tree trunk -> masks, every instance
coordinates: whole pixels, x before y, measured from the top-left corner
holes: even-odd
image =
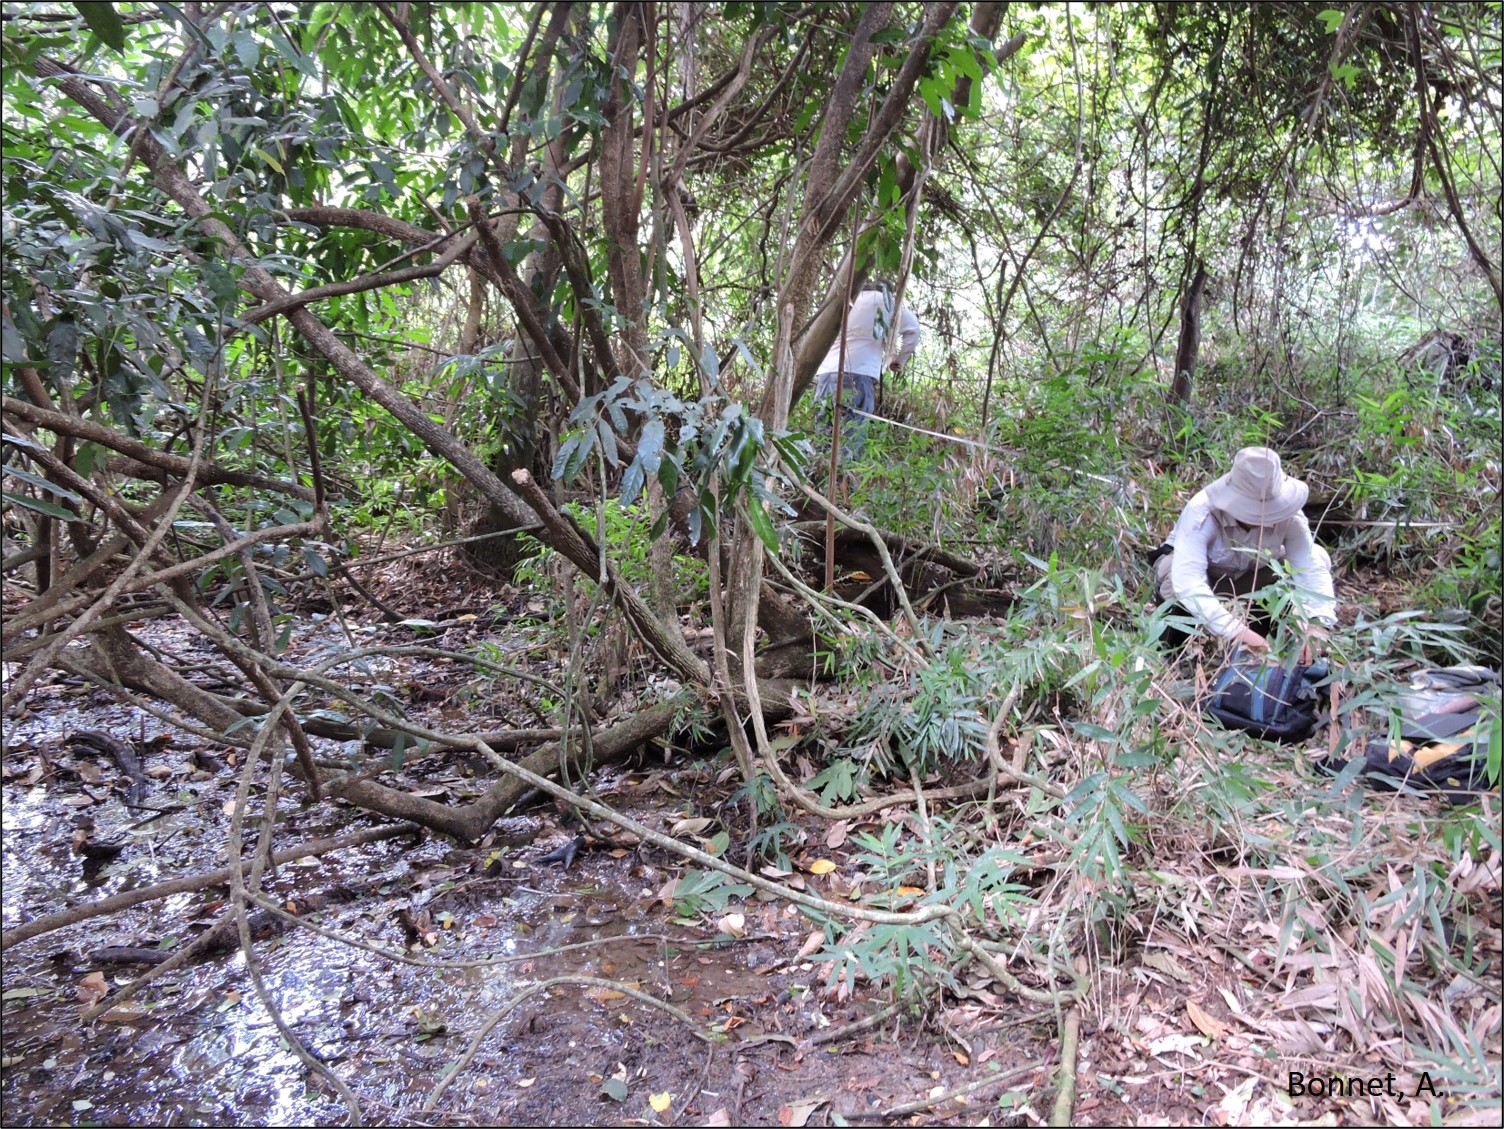
[[[1180,332],[1175,361],[1175,373],[1172,389],[1172,399],[1181,404],[1188,404],[1192,393],[1193,377],[1197,366],[1201,333],[1201,310],[1206,274],[1205,265],[1199,262],[1190,286],[1182,298],[1180,309]]]

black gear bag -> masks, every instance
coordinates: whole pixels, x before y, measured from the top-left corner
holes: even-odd
[[[1317,687],[1329,676],[1329,665],[1324,659],[1308,664],[1289,664],[1265,657],[1249,657],[1235,649],[1216,677],[1202,705],[1203,710],[1226,727],[1246,731],[1257,737],[1282,743],[1302,743],[1317,729],[1320,702]]]

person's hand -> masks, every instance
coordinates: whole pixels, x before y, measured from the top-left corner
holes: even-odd
[[[1324,643],[1329,639],[1329,631],[1325,626],[1314,624],[1304,624],[1302,627],[1304,639],[1298,661],[1302,664],[1309,665],[1319,653],[1319,644]]]
[[[1233,643],[1254,652],[1267,652],[1269,648],[1268,640],[1262,635],[1250,628],[1244,627],[1238,635],[1233,637]]]
[[[895,358],[889,362],[888,367],[889,371],[896,373],[901,372],[902,365],[900,361]]]

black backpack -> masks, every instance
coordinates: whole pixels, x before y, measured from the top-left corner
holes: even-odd
[[[1398,740],[1392,741],[1386,736],[1368,741],[1361,772],[1372,785],[1389,789],[1408,788],[1443,792],[1451,802],[1469,802],[1473,794],[1491,790],[1487,772],[1488,734],[1479,733],[1481,699],[1499,694],[1500,674],[1485,668],[1464,666],[1418,671],[1407,690],[1396,698],[1401,720]],[[1340,771],[1344,763],[1330,765],[1330,771]]]
[[[1329,664],[1323,659],[1307,665],[1282,663],[1272,658],[1246,657],[1236,649],[1217,675],[1202,705],[1203,710],[1226,727],[1246,731],[1258,737],[1283,743],[1300,743],[1309,738],[1317,727],[1320,702],[1317,687],[1329,676]]]

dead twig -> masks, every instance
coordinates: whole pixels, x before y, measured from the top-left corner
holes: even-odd
[[[1025,1076],[1043,1067],[1044,1062],[1034,1062],[953,1088],[929,1097],[887,1108],[870,1115],[879,1118],[888,1119],[923,1112],[960,1097],[964,1097],[992,1086],[1003,1085]]]

